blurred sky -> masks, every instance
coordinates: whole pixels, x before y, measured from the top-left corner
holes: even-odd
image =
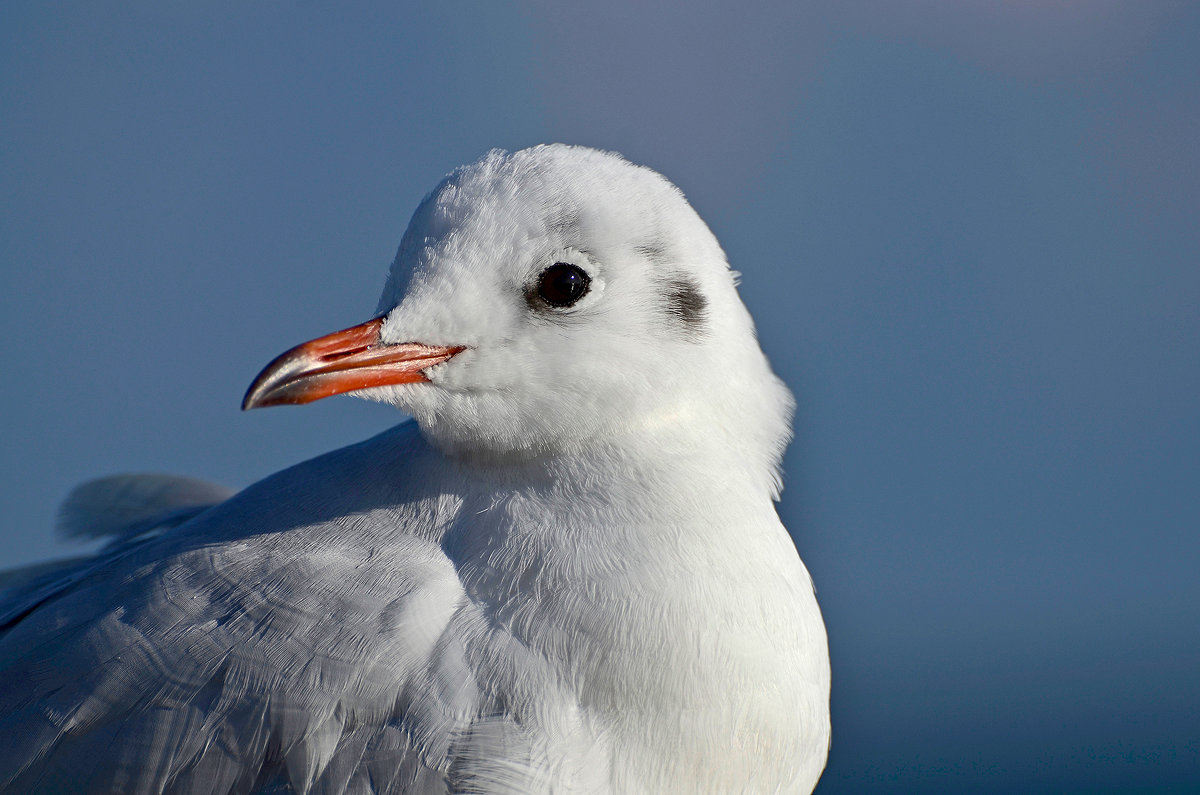
[[[52,536],[54,506],[77,481],[118,471],[180,471],[238,487],[306,457],[361,439],[398,421],[393,409],[348,399],[242,415],[238,401],[258,368],[290,345],[368,318],[410,212],[444,172],[487,151],[558,140],[607,147],[661,170],[684,190],[724,243],[769,355],[800,401],[782,512],[816,581],[830,632],[834,674],[834,747],[820,792],[1184,792],[1200,785],[1200,72],[1200,3],[901,0],[831,4],[456,2],[437,3],[7,2],[0,6],[0,410],[1,563],[11,566],[67,551]]]

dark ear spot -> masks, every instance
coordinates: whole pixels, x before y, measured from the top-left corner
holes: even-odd
[[[686,277],[670,272],[673,261],[668,242],[656,236],[634,246],[634,252],[652,265],[659,272],[655,279],[665,303],[665,310],[673,324],[680,325],[690,337],[699,337],[704,333],[707,316],[707,300],[696,283]]]
[[[685,278],[665,285],[664,292],[668,313],[676,320],[682,323],[691,335],[703,334],[707,313],[707,300],[695,283]]]

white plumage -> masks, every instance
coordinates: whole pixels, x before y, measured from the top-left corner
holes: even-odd
[[[659,175],[609,153],[558,145],[490,155],[449,175],[419,206],[400,247],[374,321],[296,348],[270,365],[247,395],[247,406],[298,403],[345,391],[393,403],[417,421],[289,469],[228,498],[190,482],[121,480],[75,495],[68,515],[75,533],[127,536],[96,558],[64,565],[6,593],[0,649],[0,791],[182,793],[601,792],[808,792],[821,774],[829,742],[827,645],[811,581],[774,509],[780,456],[789,436],[791,396],[769,369],[718,242],[676,189]]]

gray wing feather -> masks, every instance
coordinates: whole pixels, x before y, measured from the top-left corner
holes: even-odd
[[[119,551],[136,541],[159,534],[186,522],[236,493],[229,488],[198,479],[166,474],[122,474],[88,481],[74,488],[59,508],[57,526],[60,536],[72,539],[110,539],[100,555]],[[44,601],[70,588],[89,572],[97,561],[96,556],[82,556],[40,563],[0,573],[0,589],[3,606],[0,610],[0,629],[12,623]]]
[[[47,561],[17,568],[0,571],[0,592],[21,589],[36,583],[42,583],[67,570],[74,568],[91,560],[91,556],[76,557]]]
[[[313,551],[279,562],[280,549],[201,549],[168,564],[152,564],[136,581],[119,582],[97,571],[98,582],[47,604],[19,623],[0,642],[3,681],[24,683],[0,695],[0,734],[18,740],[0,753],[0,778],[10,792],[80,789],[91,792],[247,792],[264,776],[283,777],[296,793],[345,791],[370,746],[391,746],[384,762],[397,771],[407,762],[413,780],[419,775],[421,749],[389,737],[385,728],[402,722],[401,692],[431,672],[431,657],[462,598],[461,585],[441,550],[427,541],[413,539],[388,566],[344,567]],[[88,615],[87,605],[115,603],[126,607]],[[394,596],[382,598],[377,585],[386,579]],[[305,583],[307,593],[293,593],[292,583]],[[438,734],[457,728],[443,721]]]
[[[291,792],[300,794],[446,792],[450,749],[477,711],[470,669],[453,634],[454,617],[470,605],[454,567],[435,540],[404,532],[436,520],[440,495],[411,497],[404,517],[378,510],[356,513],[335,506],[354,486],[314,481],[311,462],[249,490],[166,534],[137,541],[74,570],[11,621],[0,637],[0,792],[209,793]],[[349,448],[343,461],[317,468],[356,478],[355,462],[364,457]],[[393,453],[411,459],[418,454],[409,434],[392,438]],[[396,504],[404,499],[358,491],[354,503]],[[306,527],[302,517],[322,517]]]
[[[122,474],[87,481],[72,490],[59,508],[57,522],[58,533],[67,538],[91,539],[108,537],[120,541],[157,529],[177,526],[202,511],[231,497],[235,492],[229,488],[203,480],[175,475],[146,473],[142,474]]]

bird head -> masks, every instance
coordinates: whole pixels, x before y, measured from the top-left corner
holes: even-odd
[[[766,363],[721,247],[680,191],[659,174],[613,154],[581,147],[546,145],[511,153],[495,151],[447,176],[419,205],[400,244],[374,320],[292,348],[265,368],[248,391],[243,408],[302,403],[346,392],[396,405],[414,416],[427,438],[446,453],[473,456],[549,455],[614,438],[639,439],[651,444],[722,440],[757,453],[773,476],[790,431],[791,396]]]

